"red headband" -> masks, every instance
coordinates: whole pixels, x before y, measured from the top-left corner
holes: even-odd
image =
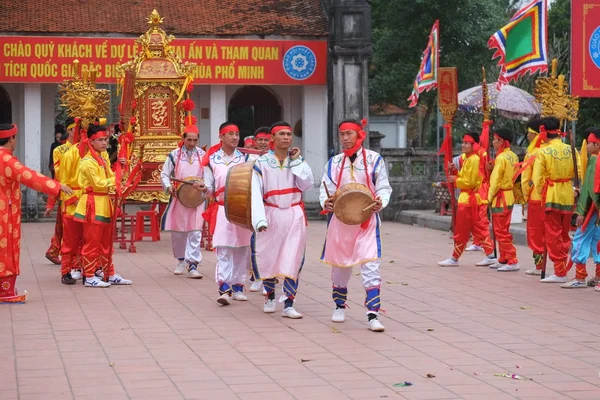
[[[187,125],[184,129],[183,133],[192,133],[199,134],[199,130],[197,126],[195,125]]]
[[[2,139],[9,138],[16,135],[18,131],[17,126],[13,124],[12,123],[12,128],[8,130],[0,131],[0,139]]]
[[[351,130],[359,132],[362,128],[361,126],[355,123],[351,122],[343,122],[339,127],[339,129],[340,131]]]
[[[269,139],[271,135],[269,132],[260,132],[255,135],[255,138],[259,138],[263,137]]]
[[[101,138],[108,137],[108,133],[106,130],[103,130],[96,132],[92,135],[88,137],[88,140],[93,140]]]
[[[600,138],[593,133],[590,133],[587,140],[588,143],[600,143]]]
[[[274,134],[282,130],[289,130],[291,133],[292,128],[289,126],[285,126],[281,125],[283,126],[275,126],[271,128],[271,134]]]
[[[234,124],[230,124],[225,126],[221,129],[220,128],[219,134],[220,136],[225,134],[229,132],[234,132],[239,133],[239,127]]]
[[[339,132],[343,131],[348,130],[356,131],[358,134],[358,138],[356,143],[354,147],[350,149],[343,150],[344,154],[349,157],[356,153],[362,145],[363,142],[366,137],[366,132],[363,130],[367,123],[367,119],[362,119],[360,122],[361,125],[351,122],[345,122],[339,125]]]
[[[473,137],[469,135],[464,135],[463,137],[463,141],[468,143],[475,144],[477,144],[476,143]]]

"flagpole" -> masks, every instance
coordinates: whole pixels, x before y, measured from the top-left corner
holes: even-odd
[[[443,121],[441,111],[439,107],[439,104],[436,100],[436,106],[437,110],[436,117],[436,154],[439,154],[440,149],[440,129],[441,131],[443,125]],[[438,155],[436,158],[436,173],[440,173],[440,156]]]

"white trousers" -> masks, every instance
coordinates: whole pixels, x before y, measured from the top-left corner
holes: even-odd
[[[373,287],[377,287],[381,285],[380,260],[373,261],[362,264],[360,268],[363,282],[363,286],[366,290]],[[347,267],[332,267],[332,275],[331,273],[332,282],[335,287],[340,287],[347,288],[352,275],[353,268]]]
[[[174,257],[178,259],[184,259],[188,263],[200,263],[202,260],[202,255],[200,249],[201,235],[201,231],[179,232],[171,231],[171,239]]]
[[[217,247],[216,250],[217,261],[215,277],[216,283],[220,286],[225,283],[230,286],[237,285],[244,285],[245,283],[247,271],[247,266],[250,250],[249,246],[233,248],[231,247]]]

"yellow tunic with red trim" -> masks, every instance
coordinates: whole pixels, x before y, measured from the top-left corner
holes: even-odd
[[[78,200],[81,196],[81,190],[78,182],[79,168],[80,162],[81,160],[78,147],[72,145],[60,160],[60,173],[64,180],[61,182],[70,187],[74,193],[69,196],[61,194],[61,198],[64,215],[71,218],[74,216]]]
[[[60,186],[58,182],[28,168],[19,162],[17,158],[13,156],[11,151],[0,146],[0,278],[20,274],[19,264],[21,231],[21,184],[33,189],[55,197],[59,194]]]
[[[567,213],[573,212],[574,200],[574,194],[572,186],[572,181],[574,177],[574,169],[572,151],[571,146],[563,143],[560,139],[553,139],[548,142],[548,145],[537,153],[533,168],[533,173],[532,180],[536,191],[541,197],[545,210],[549,210]]]
[[[493,170],[490,179],[490,186],[487,199],[492,201],[492,213],[499,213],[513,208],[514,203],[513,184],[513,178],[515,171],[515,166],[519,161],[518,157],[510,148],[506,148],[496,157]]]
[[[534,158],[533,162],[524,169],[521,174],[521,181],[522,191],[525,202],[534,201],[541,202],[541,194],[534,190],[534,186],[532,178],[533,176],[533,170],[536,160],[537,154],[549,144],[545,143],[542,143],[539,148],[534,148],[534,150],[526,154],[524,158],[524,163],[528,162],[529,159]]]
[[[110,163],[107,159],[107,154],[103,151],[104,166],[101,166],[89,152],[81,161],[79,168],[79,176],[78,181],[79,185],[82,189],[82,194],[77,206],[74,217],[78,222],[106,223],[110,223],[112,212],[112,206],[109,194],[109,189],[115,186],[115,176],[110,167]]]
[[[62,184],[68,185],[65,178],[64,168],[61,169],[61,165],[63,157],[73,145],[73,144],[67,141],[67,142],[55,148],[52,155],[53,159],[53,163],[55,174],[55,179]],[[57,199],[56,197],[50,197],[48,201],[47,208],[51,210],[54,206]],[[62,202],[72,196],[65,195],[65,193],[61,192],[60,195],[60,199]],[[62,211],[64,211],[64,205],[61,204]]]
[[[479,166],[480,159],[478,155],[473,153],[467,157],[464,153],[463,156],[463,162],[455,183],[456,188],[461,190],[458,200],[458,204],[471,204],[475,200],[477,205],[483,203],[479,194],[478,191],[481,185],[483,179],[480,173]]]

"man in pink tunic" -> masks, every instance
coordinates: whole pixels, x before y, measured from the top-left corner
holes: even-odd
[[[246,275],[250,241],[252,232],[231,223],[226,219],[224,204],[224,194],[227,175],[230,168],[247,161],[247,157],[236,148],[239,142],[239,129],[235,124],[227,122],[220,126],[219,132],[220,142],[210,148],[203,158],[204,174],[205,185],[216,201],[210,205],[204,215],[209,224],[209,229],[213,235],[213,246],[216,250],[217,256],[217,261],[215,277],[219,290],[219,296],[217,302],[222,305],[229,305],[231,300],[246,301],[248,297],[243,293]]]
[[[298,287],[298,278],[304,262],[306,242],[306,221],[302,196],[302,192],[313,187],[314,178],[311,169],[301,156],[298,147],[289,152],[292,142],[292,128],[287,122],[278,122],[271,127],[274,144],[274,149],[258,159],[254,166],[252,189],[254,201],[256,193],[259,197],[259,204],[252,203],[253,226],[256,232],[251,241],[253,270],[258,271],[266,292],[266,298],[263,310],[266,313],[274,313],[276,309],[275,288],[278,278],[284,279],[283,290],[286,298],[281,316],[294,319],[302,318],[302,314],[295,310],[293,306]]]
[[[168,205],[161,222],[161,230],[170,231],[174,257],[179,261],[174,271],[174,275],[181,275],[187,268],[188,278],[199,279],[203,278],[197,268],[202,259],[200,245],[203,222],[204,203],[195,209],[184,206],[176,197],[178,183],[171,180],[172,177],[181,180],[192,177],[203,178],[203,172],[202,159],[205,153],[201,148],[197,147],[199,135],[197,125],[189,125],[184,130],[183,139],[178,148],[172,151],[165,162],[161,174],[162,187],[171,195]],[[200,182],[196,182],[193,186],[206,192],[206,186]]]
[[[328,197],[325,186],[321,184],[320,197],[321,205],[326,212],[330,213],[326,238],[321,258],[322,262],[332,265],[332,279],[333,285],[332,296],[336,306],[332,318],[332,322],[344,322],[348,290],[347,286],[352,274],[352,267],[360,266],[364,288],[366,292],[365,305],[368,310],[368,328],[373,331],[384,331],[384,327],[378,319],[380,304],[380,286],[381,282],[380,265],[381,254],[380,221],[379,213],[389,202],[392,190],[388,180],[387,170],[381,155],[373,151],[365,149],[361,146],[366,136],[364,129],[366,121],[345,120],[339,126],[339,135],[344,153],[335,156],[328,161],[322,181],[326,185],[329,193],[333,195],[337,189],[348,183],[356,182],[367,186],[378,203],[372,210],[371,218],[361,225],[346,225],[339,221],[333,213],[333,198]]]

